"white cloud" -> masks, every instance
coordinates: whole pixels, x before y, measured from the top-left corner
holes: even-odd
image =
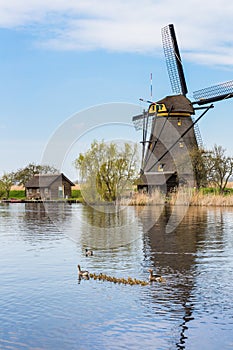
[[[232,22],[233,14],[233,3],[225,0],[220,1],[180,0],[175,1],[171,0],[71,0],[13,0],[9,2],[0,0],[0,28],[21,28],[26,31],[28,26],[38,32],[37,44],[47,48],[59,50],[91,50],[100,49],[126,52],[155,53],[161,49],[161,38],[160,31],[163,26],[170,23],[175,24],[179,44],[182,49],[182,56],[186,55],[186,59],[193,61],[199,60],[200,63],[205,64],[233,66],[233,58]]]

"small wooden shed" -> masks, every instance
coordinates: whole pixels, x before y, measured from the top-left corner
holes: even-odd
[[[76,185],[62,173],[59,174],[49,174],[51,175],[46,174],[44,175],[38,174],[34,176],[25,184],[26,191],[26,195],[27,199],[32,199],[53,200],[71,197],[71,187]]]

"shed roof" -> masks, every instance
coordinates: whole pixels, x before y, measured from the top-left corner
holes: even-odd
[[[52,183],[59,179],[62,181],[63,180],[67,181],[71,186],[75,186],[75,184],[70,180],[62,173],[58,174],[37,174],[32,177],[25,185],[26,188],[33,188],[50,187]]]

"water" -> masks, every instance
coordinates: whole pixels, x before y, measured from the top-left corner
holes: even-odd
[[[233,209],[219,209],[189,208],[183,220],[172,233],[166,227],[170,214],[169,208],[151,207],[139,208],[133,207],[125,208],[119,213],[106,213],[100,208],[96,210],[77,204],[73,205],[55,204],[44,208],[42,204],[0,204],[0,232],[1,260],[0,281],[0,349],[99,349],[157,349],[233,349],[233,309],[232,304],[233,282]],[[166,283],[156,283],[145,286],[116,284],[92,279],[79,281],[77,277],[77,264],[91,272],[104,273],[118,277],[134,277],[144,280],[148,280],[148,268],[152,268],[166,278]],[[85,257],[84,251],[86,247],[94,248],[94,256]]]

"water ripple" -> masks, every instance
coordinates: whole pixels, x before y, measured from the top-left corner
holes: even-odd
[[[165,233],[166,221],[165,215],[147,232],[143,227],[143,222],[137,221],[136,232],[133,239],[115,247],[104,246],[103,236],[99,237],[101,244],[96,245],[93,257],[85,257],[84,249],[98,238],[98,230],[86,230],[84,225],[78,225],[72,214],[74,209],[75,215],[83,211],[80,205],[77,210],[69,206],[61,211],[56,224],[49,219],[41,207],[12,204],[8,206],[0,206],[0,223],[1,265],[0,273],[1,289],[0,307],[1,311],[0,349],[70,349],[104,349],[165,349],[230,349],[232,344],[231,334],[233,329],[232,291],[233,263],[232,264],[233,242],[232,232],[233,211],[229,210],[218,211],[194,208],[189,210],[179,227],[172,233]],[[92,272],[127,278],[130,276],[148,281],[148,269],[151,268],[165,277],[167,283],[153,283],[146,286],[114,284],[109,282],[90,280],[78,280],[77,271],[77,263]],[[72,232],[76,239],[72,241],[66,230]],[[144,216],[153,215],[153,207]]]

